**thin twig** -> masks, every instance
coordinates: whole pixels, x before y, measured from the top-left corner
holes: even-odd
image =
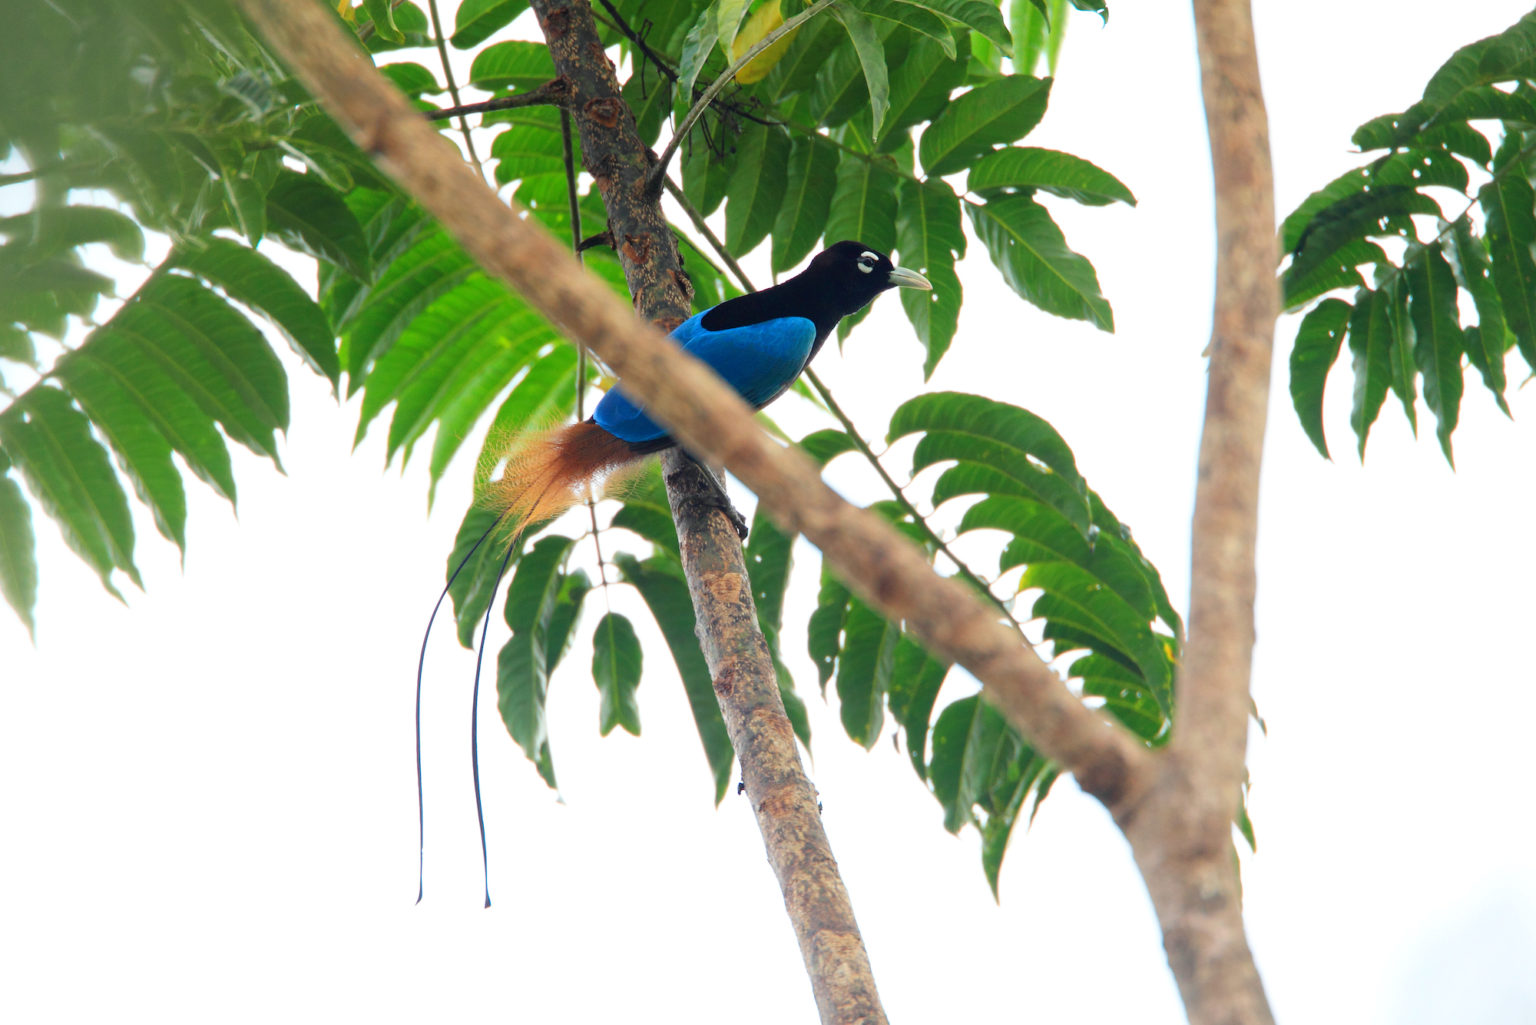
[[[678,72],[670,65],[665,57],[649,47],[641,34],[628,24],[614,6],[606,0],[599,0],[612,19],[600,19],[629,40],[644,57],[666,77],[675,84],[680,78]],[[718,105],[747,120],[764,125],[777,124],[781,122],[762,117],[741,104],[722,100]],[[692,91],[695,98],[703,95],[703,89],[695,85]],[[599,17],[594,10],[594,18]]]
[[[429,11],[440,61],[451,98],[456,109],[462,107],[462,101],[454,74],[449,59],[437,0],[429,0]],[[458,118],[459,126],[470,159],[481,177],[485,177],[484,168],[477,154],[466,116],[461,114]]]
[[[834,399],[830,390],[813,370],[807,366],[803,374],[818,394],[829,413],[840,422],[857,450],[874,469],[894,498],[922,529],[930,542],[956,567],[958,573],[991,601],[1027,642],[1022,626],[1005,603],[991,591],[991,584],[972,570],[959,558],[910,501],[902,489],[888,473],[856,427]],[[731,271],[745,291],[752,292],[757,290],[725,246],[678,186],[669,177],[663,182],[669,194],[683,209],[693,224]]]
[[[779,40],[838,0],[819,0],[815,4],[784,22],[741,55],[709,86],[689,111],[651,171],[647,183],[647,190],[653,194],[659,193],[662,180],[666,174],[666,169],[681,142],[685,138],[716,96],[747,64]]]
[[[433,121],[538,105],[548,105],[563,106],[566,91],[562,82],[558,78],[527,92],[488,100],[425,112],[426,119]]]

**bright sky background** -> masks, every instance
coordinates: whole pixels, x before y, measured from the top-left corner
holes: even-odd
[[[382,473],[382,428],[351,454],[356,403],[339,409],[319,380],[290,362],[295,412],[282,475],[238,449],[239,515],[193,481],[186,566],[141,516],[139,559],[148,590],[119,606],[41,518],[38,645],[8,613],[0,616],[0,879],[0,1018],[9,1021],[525,1020],[814,1021],[810,989],[748,806],[732,794],[717,811],[695,733],[665,650],[648,638],[642,738],[599,738],[588,639],[604,602],[597,594],[549,698],[560,802],[511,744],[484,695],[482,759],[495,908],[483,912],[468,760],[470,657],[443,635],[430,652],[427,705],[428,896],[415,908],[416,831],[410,707],[417,646],[468,491],[468,465],[455,465],[429,517],[423,464]],[[1249,750],[1259,854],[1243,859],[1250,941],[1282,1021],[1536,1023],[1536,899],[1527,790],[1536,689],[1531,656],[1536,405],[1527,389],[1512,394],[1513,424],[1469,381],[1452,473],[1427,428],[1416,442],[1391,399],[1360,467],[1347,426],[1350,375],[1332,379],[1326,420],[1337,461],[1319,459],[1290,411],[1285,364],[1294,320],[1282,322],[1263,493],[1255,696],[1269,729]],[[1010,295],[973,242],[961,334],[931,387],[988,391],[1047,417],[1187,608],[1188,536],[1212,282],[1208,166],[1191,24],[1185,6],[1117,3],[1107,28],[1075,18],[1046,120],[1029,141],[1084,155],[1121,176],[1141,199],[1137,209],[1054,206],[1073,246],[1093,259],[1118,319],[1114,337],[1041,314]],[[939,808],[887,741],[867,755],[845,739],[802,651],[815,578],[799,575],[784,640],[813,711],[815,783],[892,1021],[1180,1022],[1183,1018],[1144,891],[1123,841],[1098,804],[1063,782],[1011,845],[997,906],[983,882],[975,833],[945,834]],[[1514,0],[1462,4],[1260,0],[1256,8],[1281,214],[1356,160],[1347,138],[1367,118],[1406,107],[1453,48],[1509,25],[1527,9]],[[869,437],[881,433],[892,405],[921,387],[917,346],[893,298],[818,366]],[[618,587],[611,606],[644,622],[640,603]]]

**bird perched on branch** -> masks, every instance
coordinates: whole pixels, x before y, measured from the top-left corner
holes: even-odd
[[[896,286],[931,290],[931,284],[917,272],[895,267],[887,256],[858,242],[842,241],[817,254],[805,271],[769,289],[728,300],[686,320],[671,333],[683,348],[707,364],[755,408],[761,408],[782,394],[797,378],[841,319],[863,308],[880,293]],[[497,512],[496,520],[455,567],[430,616],[418,663],[416,721],[419,824],[424,858],[424,809],[421,776],[421,695],[428,636],[444,599],[476,550],[499,528],[513,539],[492,586],[493,595],[513,554],[516,540],[531,523],[554,517],[577,503],[595,481],[677,443],[619,383],[604,396],[589,419],[530,439],[508,456],[501,477],[489,485],[483,501]],[[728,501],[722,483],[704,466],[719,502],[744,540],[747,523]],[[478,741],[472,742],[477,816],[480,820],[483,864],[487,865],[478,773]],[[480,646],[481,654],[493,599],[486,608]],[[477,658],[474,705],[477,709],[481,666]],[[486,907],[490,906],[487,866]]]
[[[894,266],[887,256],[855,241],[840,241],[817,255],[803,272],[773,287],[725,301],[685,321],[670,334],[687,351],[711,367],[754,408],[761,409],[784,392],[800,374],[841,319],[861,309],[883,291],[897,286],[931,290],[931,284],[919,273]],[[514,535],[529,524],[558,515],[579,501],[592,482],[677,443],[619,383],[603,397],[588,420],[544,434],[510,457],[502,476],[490,485],[484,500],[505,514],[504,524]],[[744,539],[746,522],[731,505],[718,478],[706,472],[718,500]]]

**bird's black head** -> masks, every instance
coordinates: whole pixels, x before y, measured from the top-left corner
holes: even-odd
[[[839,241],[818,254],[799,277],[812,284],[837,307],[839,316],[849,315],[864,307],[880,293],[894,287],[907,287],[928,290],[933,286],[922,276],[914,271],[896,267],[886,255],[857,241]]]

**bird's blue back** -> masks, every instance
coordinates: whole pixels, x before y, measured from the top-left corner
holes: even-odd
[[[781,317],[753,324],[712,331],[701,326],[707,310],[680,324],[671,334],[685,350],[707,364],[755,408],[761,408],[784,391],[800,373],[809,359],[816,336],[816,326],[810,318],[795,316]],[[619,385],[609,390],[593,411],[592,420],[609,433],[633,445],[667,438],[667,431],[650,419]]]

